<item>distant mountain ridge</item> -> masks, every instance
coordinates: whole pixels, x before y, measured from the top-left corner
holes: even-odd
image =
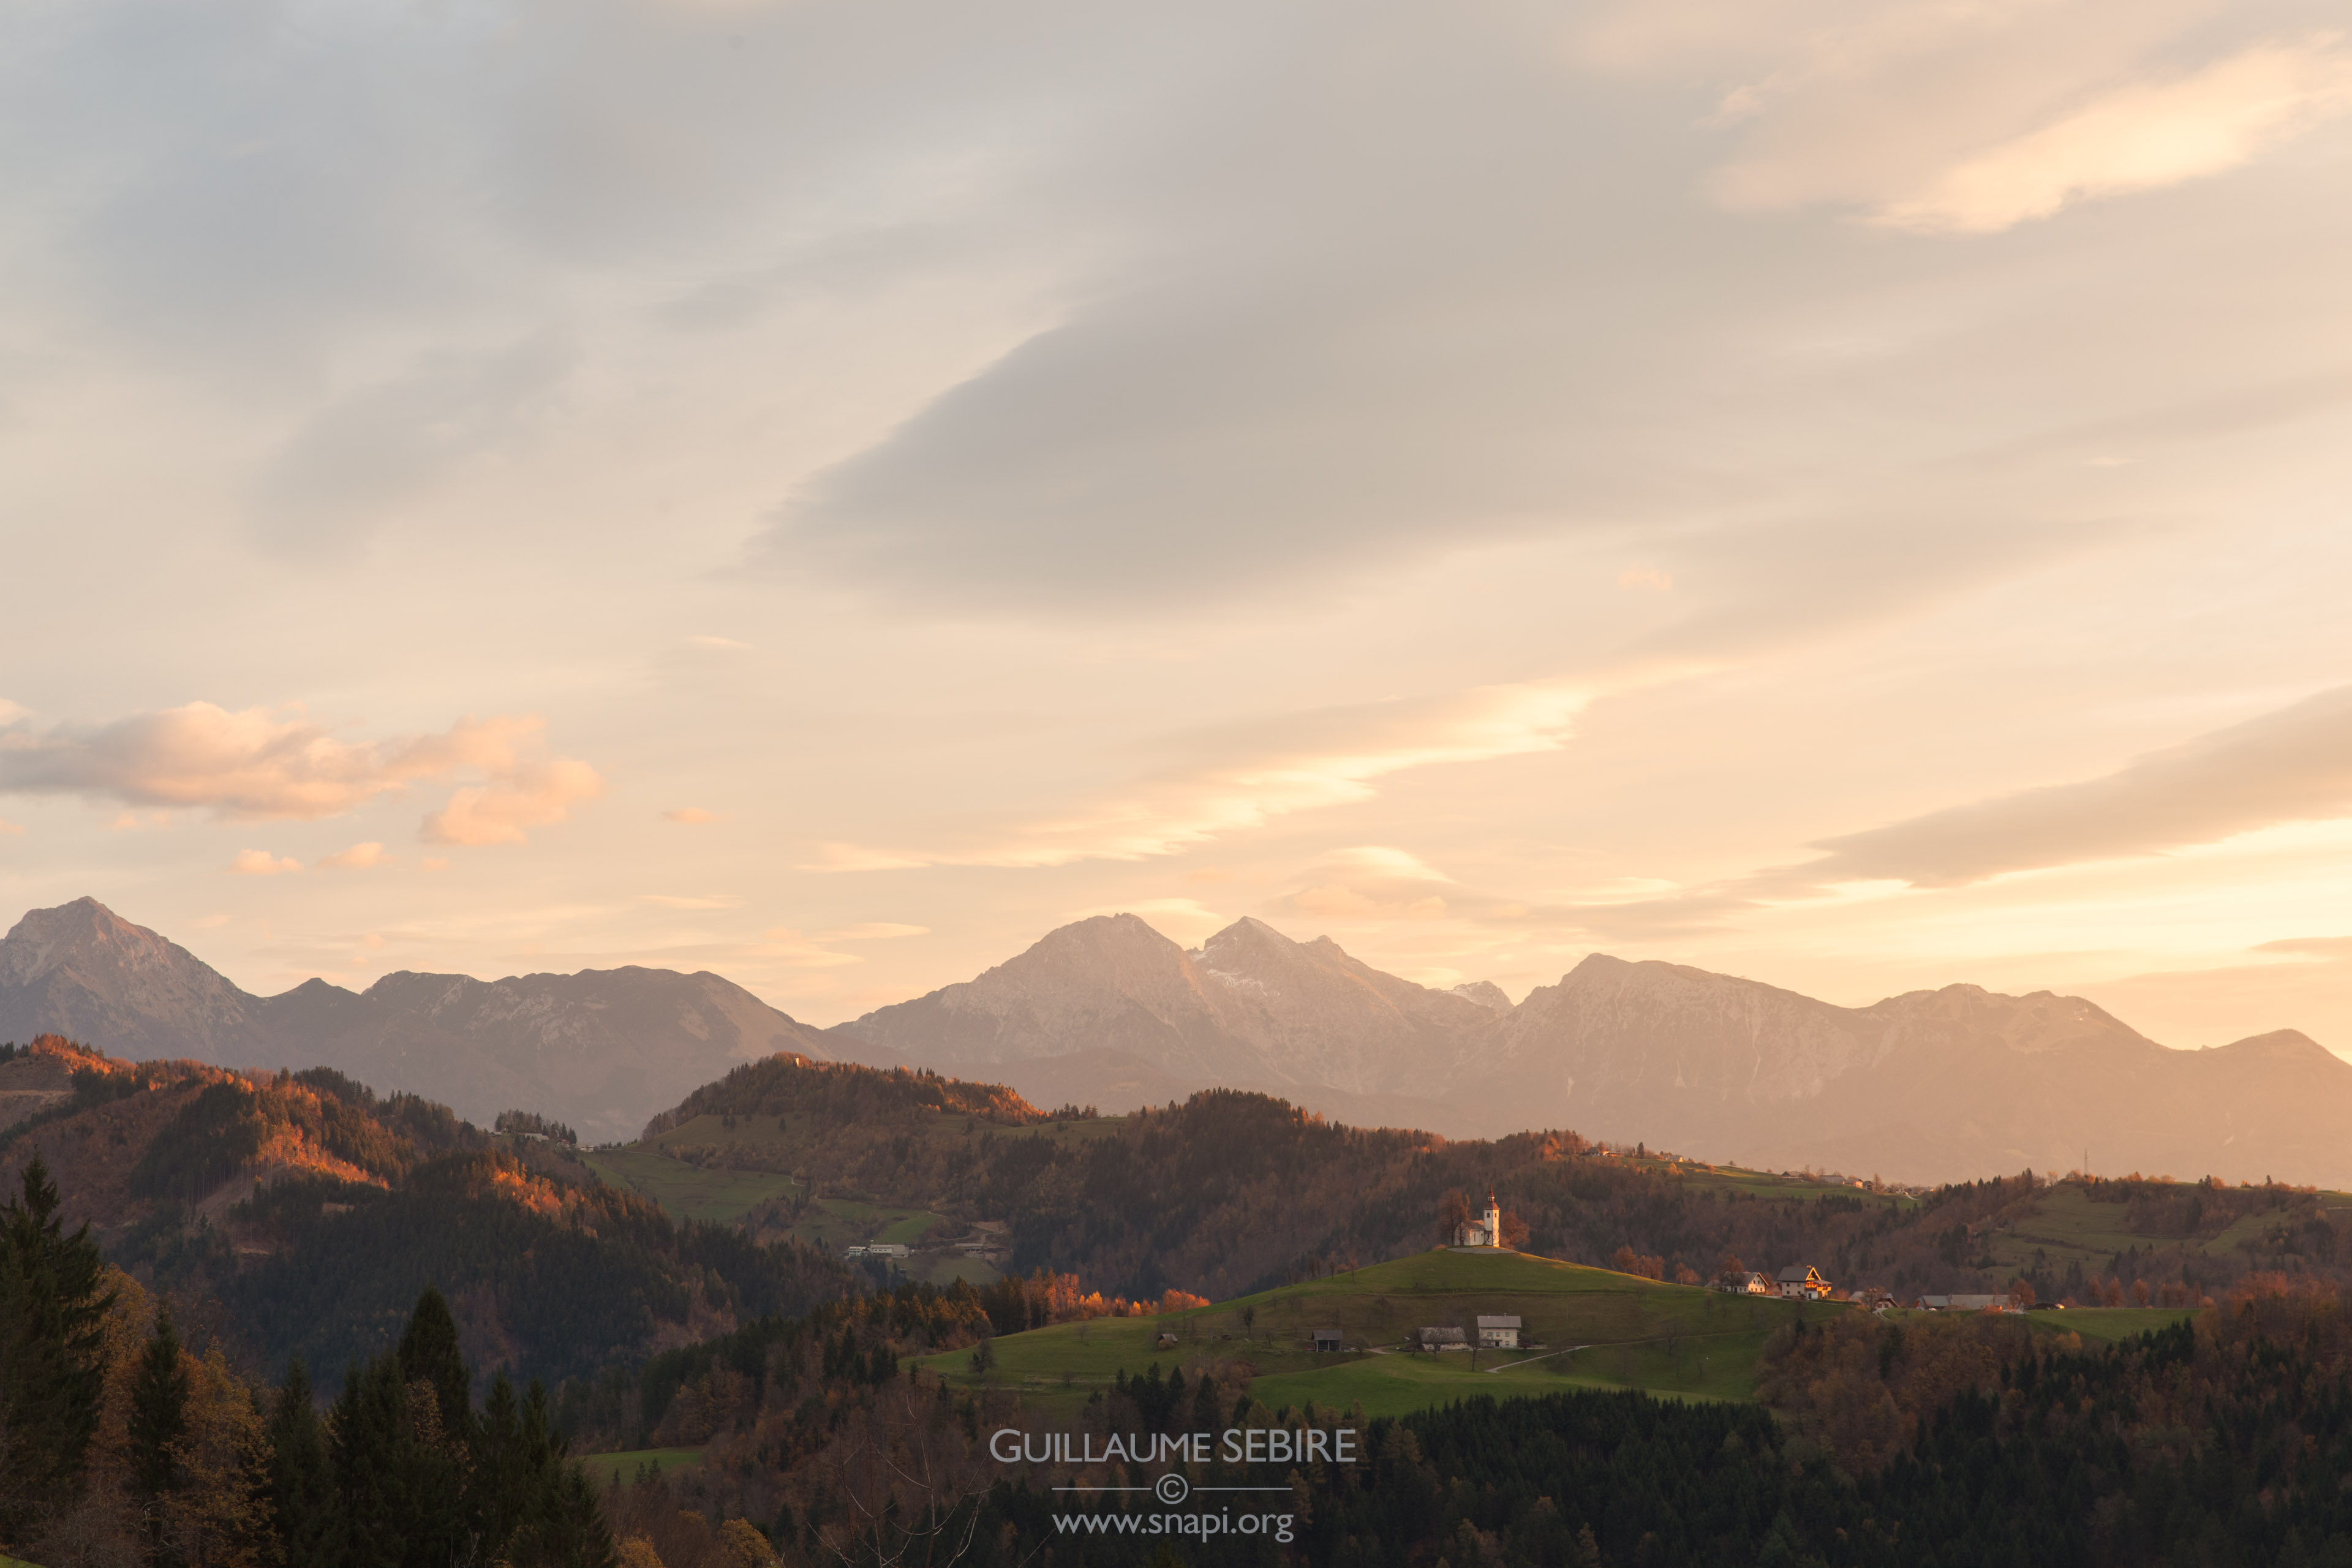
[[[1065,926],[983,975],[828,1030],[844,1059],[923,1066],[961,1076],[1000,1076],[1039,1104],[1090,1100],[1107,1110],[1173,1099],[1209,1084],[1264,1089],[1357,1124],[1413,1125],[1463,1138],[1557,1126],[1775,1169],[1811,1165],[1912,1181],[1956,1180],[2022,1168],[2096,1170],[2352,1184],[2352,1067],[2293,1029],[2199,1052],[2164,1048],[2085,1000],[2044,992],[2016,998],[1962,984],[1848,1009],[1757,982],[1671,963],[1594,955],[1516,1005],[1484,982],[1441,993],[1369,968],[1326,939],[1297,943],[1253,919],[1237,922],[1189,953],[1131,915]]]
[[[183,1058],[230,1068],[332,1067],[378,1089],[421,1091],[485,1126],[502,1109],[528,1109],[556,1116],[593,1141],[633,1137],[650,1107],[671,1102],[740,1062],[787,1050],[824,1057],[821,1036],[719,975],[637,968],[479,980],[467,976],[394,973],[359,994],[316,978],[274,997],[252,996],[175,944],[87,899],[26,914],[0,943],[0,1037],[23,1039],[50,1030],[127,1058]]]
[[[649,1115],[743,1062],[780,1051],[1009,1084],[1037,1105],[1093,1104],[1108,1112],[1181,1100],[1207,1086],[1263,1090],[1354,1125],[1414,1127],[1462,1138],[1556,1126],[1773,1169],[1811,1165],[1908,1181],[1945,1181],[2021,1169],[2126,1172],[2352,1185],[2352,1067],[2296,1031],[2282,1030],[2203,1051],[2168,1050],[2084,999],[1953,985],[1850,1008],[1694,967],[1593,954],[1516,1005],[1486,981],[1438,991],[1370,968],[1325,937],[1299,943],[1255,919],[1242,919],[1189,952],[1130,913],[1075,921],[977,976],[819,1032],[717,975],[638,968],[502,978],[392,973],[360,994],[315,979],[273,998],[250,996],[179,947],[87,900],[26,915],[0,944],[0,1039],[54,1030],[121,1055],[188,1057],[226,1066],[332,1066],[376,1087],[424,1092],[481,1121],[509,1106],[555,1114],[593,1139],[631,1137]]]

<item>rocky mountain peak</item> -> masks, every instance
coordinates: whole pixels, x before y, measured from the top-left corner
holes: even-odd
[[[62,967],[95,967],[122,971],[158,970],[198,963],[194,958],[156,933],[124,920],[95,899],[87,896],[54,908],[27,911],[0,942],[0,983],[24,984]]]

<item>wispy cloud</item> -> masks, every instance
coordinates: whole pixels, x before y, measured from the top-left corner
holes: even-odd
[[[322,858],[316,863],[320,868],[369,869],[389,863],[395,858],[386,854],[384,847],[381,842],[368,841],[352,845],[344,850]]]
[[[1164,855],[1286,816],[1370,799],[1381,779],[1409,769],[1555,750],[1567,742],[1575,721],[1597,693],[1591,686],[1534,684],[1482,688],[1465,693],[1295,714],[1184,738],[1186,749],[1223,754],[1226,759],[1152,773],[1063,815],[966,834],[961,843],[881,849],[848,845],[827,845],[811,868],[849,870],[947,865],[1046,868],[1087,859],[1129,860]]]
[[[688,826],[702,826],[717,821],[716,814],[702,808],[691,806],[677,808],[662,813],[663,819],[677,824]]]
[[[1874,219],[1888,226],[1919,232],[1991,233],[2053,214],[2080,199],[2153,189],[2220,174],[2247,163],[2264,150],[2352,107],[2352,57],[2331,34],[2296,45],[2258,46],[2175,80],[2131,84],[2110,92],[2059,121],[2000,144],[1937,174],[1919,191],[1879,205]]]
[[[2267,715],[2154,752],[2100,778],[2025,790],[1822,841],[1823,858],[1766,873],[1752,885],[1759,892],[1792,891],[1853,882],[1892,881],[1929,888],[1959,886],[2011,872],[2150,854],[2210,843],[2274,825],[2333,819],[2352,814],[2352,687],[2338,687]]]

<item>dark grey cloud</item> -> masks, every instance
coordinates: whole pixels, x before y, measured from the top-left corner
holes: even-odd
[[[2022,791],[1822,841],[1823,858],[1765,875],[1762,884],[1787,888],[1890,879],[1922,887],[1954,887],[2011,872],[2163,852],[2281,824],[2331,819],[2352,814],[2352,688],[2339,686],[2269,714],[2147,755],[2100,778]]]

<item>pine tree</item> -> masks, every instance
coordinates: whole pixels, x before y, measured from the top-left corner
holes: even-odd
[[[411,1524],[411,1466],[407,1461],[405,1392],[395,1359],[381,1356],[364,1365],[347,1369],[342,1392],[331,1413],[329,1454],[336,1497],[339,1554],[345,1568],[403,1568],[405,1531]]]
[[[330,1563],[338,1533],[333,1481],[323,1431],[315,1408],[306,1368],[298,1356],[289,1364],[286,1384],[279,1392],[268,1423],[268,1490],[273,1524],[289,1564]]]
[[[131,1389],[128,1429],[128,1447],[133,1492],[140,1505],[148,1561],[157,1564],[175,1564],[181,1561],[170,1522],[168,1505],[185,1482],[181,1447],[186,1436],[190,1379],[167,1303],[159,1309]]]
[[[437,1289],[428,1284],[417,1301],[396,1352],[404,1384],[429,1383],[437,1397],[441,1429],[451,1440],[463,1440],[467,1435],[471,1400],[470,1377],[463,1363],[457,1327],[446,1302]]]
[[[102,1322],[118,1298],[106,1285],[106,1268],[85,1224],[69,1237],[63,1234],[58,1193],[37,1150],[22,1173],[22,1194],[0,1210],[0,1538],[21,1538],[40,1518],[79,1496],[107,1373]]]

